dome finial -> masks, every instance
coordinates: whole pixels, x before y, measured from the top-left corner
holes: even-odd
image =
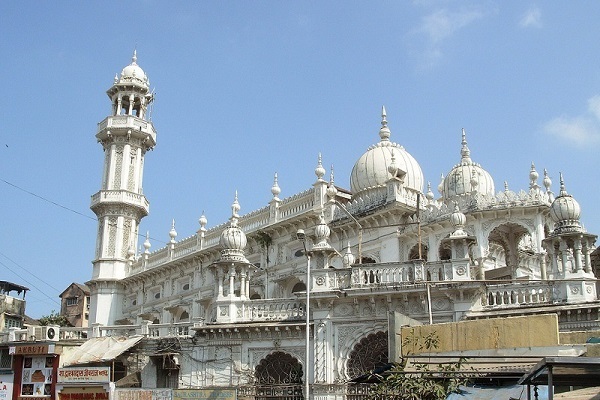
[[[236,189],[235,193],[234,202],[233,202],[231,207],[232,211],[232,218],[231,216],[232,223],[232,227],[236,222],[237,224],[237,220],[239,217],[238,212],[241,208],[239,203],[238,200],[238,193]]]
[[[199,223],[201,227],[200,230],[202,231],[206,231],[207,219],[205,215],[205,211],[203,210],[201,215],[199,219]]]
[[[559,172],[559,176],[560,188],[559,196],[567,196],[568,194],[565,187],[564,180],[562,173],[563,172]]]
[[[278,197],[281,192],[281,190],[278,184],[278,176],[276,172],[274,175],[274,181],[271,190],[272,195],[274,200],[279,200],[279,198]]]
[[[539,175],[536,170],[534,163],[532,162],[529,176],[530,178],[530,189],[538,189],[539,187],[538,183],[537,185],[537,180],[539,176]]]
[[[174,244],[175,242],[175,238],[177,237],[177,233],[175,229],[175,221],[173,218],[172,222],[172,226],[170,231],[169,232],[170,239],[170,243]]]
[[[466,134],[466,132],[464,128],[462,128],[461,152],[461,162],[464,163],[469,163],[471,162],[470,155],[470,151],[467,145]]]
[[[144,254],[149,254],[150,252],[151,244],[149,238],[149,231],[146,232],[146,237],[144,242],[143,245],[145,249],[144,252]]]
[[[547,169],[544,168],[544,176],[543,181],[544,187],[545,187],[547,192],[550,192],[552,183],[551,179],[548,174]]]
[[[137,65],[137,51],[135,48],[133,54],[132,59],[132,63],[133,65]]]
[[[323,166],[322,165],[322,157],[320,151],[318,154],[318,164],[316,168],[315,169],[315,175],[317,176],[318,180],[318,181],[322,181],[322,179],[326,172]]]
[[[385,106],[382,106],[382,112],[381,116],[382,116],[381,126],[379,134],[381,141],[388,141],[391,135],[391,133],[387,125],[387,115],[386,111]]]
[[[429,202],[433,201],[434,199],[434,194],[431,189],[431,184],[429,181],[427,185],[427,190],[426,197]]]

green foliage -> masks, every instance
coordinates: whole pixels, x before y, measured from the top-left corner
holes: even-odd
[[[461,357],[457,362],[442,363],[432,366],[431,362],[414,363],[410,371],[405,371],[406,358],[401,364],[397,364],[383,376],[378,376],[380,381],[370,393],[371,399],[376,400],[390,399],[401,400],[445,400],[450,393],[460,392],[459,386],[468,384],[468,380],[465,374],[460,372],[462,366],[466,359]],[[439,346],[439,337],[433,332],[424,337],[409,336],[403,340],[403,347],[429,352]]]
[[[267,233],[261,230],[258,230],[255,234],[255,239],[256,241],[259,245],[265,252],[266,262],[268,267],[269,261],[269,250],[271,243],[272,245],[272,240],[271,236]]]
[[[50,314],[45,316],[42,316],[39,320],[40,325],[44,326],[51,325],[57,325],[62,327],[71,326],[66,316],[60,314],[53,309]]]

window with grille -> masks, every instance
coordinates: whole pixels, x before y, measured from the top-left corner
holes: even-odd
[[[69,306],[73,306],[78,304],[78,298],[76,297],[70,297],[66,299],[66,305]]]
[[[20,318],[15,318],[7,316],[5,316],[5,328],[7,328],[7,329],[12,327],[21,328],[22,326],[22,322]]]
[[[350,355],[347,366],[347,373],[350,378],[354,378],[384,366],[388,364],[388,341],[387,332],[378,332],[369,335],[356,344]]]
[[[12,357],[9,353],[9,349],[7,348],[3,348],[5,349],[0,349],[0,369],[12,369]]]

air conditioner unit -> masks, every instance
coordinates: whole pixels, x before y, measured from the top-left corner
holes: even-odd
[[[27,339],[30,341],[59,341],[59,326],[29,326],[28,329],[28,335]]]

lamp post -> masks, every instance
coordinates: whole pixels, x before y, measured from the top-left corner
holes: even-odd
[[[310,400],[309,370],[310,362],[309,363],[310,353],[310,313],[309,315],[310,307],[310,271],[311,257],[306,248],[306,236],[304,230],[300,229],[297,232],[297,239],[301,241],[303,245],[305,255],[307,259],[306,286],[306,305],[305,309],[306,317],[306,328],[305,359],[305,400]]]

